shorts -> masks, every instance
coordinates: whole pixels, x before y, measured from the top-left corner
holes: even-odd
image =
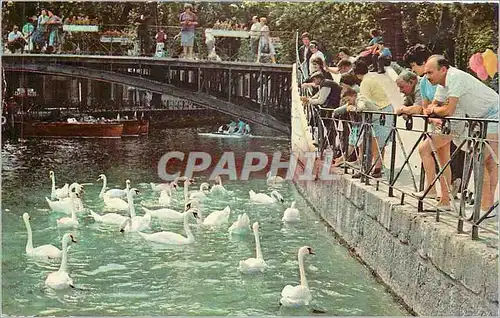
[[[487,119],[495,119],[498,121],[495,123],[489,122],[488,125],[487,130],[487,134],[498,134],[498,128],[499,110],[499,106],[497,105],[492,105],[488,110],[484,118]]]
[[[189,47],[193,47],[194,45],[194,40],[195,34],[194,30],[184,30],[186,31],[181,31],[181,46]]]
[[[359,130],[359,125],[357,124],[352,124],[351,133],[350,131],[349,138],[349,145],[356,147],[360,145],[362,141],[360,138],[358,142]]]
[[[374,114],[372,118],[373,122],[372,129],[372,135],[377,138],[378,146],[382,149],[386,140],[390,134],[393,124],[393,115],[385,115],[385,121],[384,125],[380,125],[380,114]],[[394,110],[392,104],[389,105],[379,110],[381,112],[394,113]],[[388,143],[392,140],[388,140],[387,143]]]

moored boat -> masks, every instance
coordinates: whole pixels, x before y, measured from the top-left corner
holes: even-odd
[[[30,122],[23,122],[22,125],[21,136],[24,138],[121,138],[123,132],[124,126],[122,123],[90,122],[48,122],[32,121]]]
[[[142,119],[144,120],[139,120],[140,122],[140,134],[143,135],[148,135],[149,131],[149,120]]]

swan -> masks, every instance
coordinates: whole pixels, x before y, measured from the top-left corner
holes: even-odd
[[[151,228],[151,214],[149,214],[146,210],[146,214],[143,216],[137,216],[135,212],[135,209],[133,200],[134,196],[138,194],[140,192],[135,188],[131,188],[128,193],[127,197],[129,208],[130,216],[135,228],[138,230],[142,230],[146,229]]]
[[[284,203],[284,200],[282,196],[276,190],[272,191],[269,195],[262,193],[256,193],[252,190],[249,191],[250,200],[255,202],[258,203],[267,204],[271,204],[279,202]]]
[[[171,190],[169,189],[165,189],[161,191],[158,201],[161,206],[169,206],[171,203]]]
[[[282,220],[282,221],[287,222],[295,222],[300,220],[300,217],[298,209],[294,207],[296,203],[297,202],[293,201],[290,207],[285,210],[284,213]]]
[[[201,224],[209,226],[218,226],[227,223],[229,220],[230,213],[231,211],[229,206],[226,206],[223,210],[215,211],[211,213],[205,218],[202,220]],[[200,212],[200,220],[202,219],[201,214]]]
[[[68,197],[69,187],[70,186],[66,183],[62,188],[56,189],[55,184],[55,175],[53,171],[50,171],[49,173],[52,183],[51,195],[51,199],[54,200],[60,198]]]
[[[194,184],[194,181],[195,180],[186,178],[184,181],[184,200],[186,204],[189,200],[189,185]]]
[[[72,280],[67,271],[67,264],[68,254],[67,252],[69,243],[77,243],[73,235],[67,232],[63,237],[62,242],[62,248],[63,248],[61,265],[58,271],[49,274],[45,281],[45,285],[53,289],[64,289],[70,287],[74,288],[73,280]]]
[[[57,259],[62,257],[62,253],[60,249],[52,245],[44,245],[34,248],[33,247],[32,232],[29,220],[31,219],[28,213],[24,213],[23,218],[27,231],[28,237],[26,247],[26,254],[32,257],[48,259]]]
[[[165,208],[154,210],[150,210],[144,207],[142,207],[145,212],[156,218],[164,220],[183,220],[185,212],[183,213],[173,210],[174,209]]]
[[[245,213],[243,214],[238,216],[238,220],[233,223],[229,228],[229,230],[228,230],[230,234],[245,234],[249,229],[250,231],[250,221],[247,214]]]
[[[57,220],[57,226],[61,228],[76,227],[80,226],[76,215],[76,204],[75,200],[78,196],[78,194],[74,192],[70,192],[70,199],[72,204],[71,211],[71,217],[65,217]]]
[[[163,244],[168,244],[181,245],[194,243],[195,240],[188,223],[188,219],[191,214],[196,218],[198,218],[197,210],[191,209],[184,214],[184,229],[186,233],[187,237],[181,235],[176,233],[163,231],[161,232],[157,232],[152,234],[148,234],[140,232],[138,232],[144,239],[150,241]]]
[[[300,285],[296,286],[287,285],[283,289],[281,295],[280,304],[286,307],[294,307],[307,306],[312,299],[311,291],[309,290],[308,285],[305,274],[304,263],[304,256],[307,254],[315,254],[310,246],[304,246],[299,249],[298,253],[298,257],[300,276]]]
[[[177,183],[173,182],[169,183],[163,183],[155,184],[151,182],[150,184],[153,192],[160,192],[166,189],[172,189],[172,188],[176,190],[178,189],[178,187]],[[170,194],[171,196],[171,193]]]
[[[195,191],[190,194],[189,199],[201,199],[205,198],[207,193],[209,193],[209,190],[208,192],[210,185],[207,183],[205,182],[201,184],[200,187],[199,191]]]
[[[52,201],[46,197],[45,196],[46,201],[53,212],[57,212],[64,213],[71,215],[72,208],[72,204],[71,200]]]
[[[91,210],[89,210],[91,217],[93,217],[95,221],[96,222],[100,223],[116,225],[120,225],[124,223],[127,217],[121,215],[116,213],[108,213],[102,216],[96,213]]]
[[[106,196],[109,198],[123,198],[127,196],[127,192],[130,187],[130,180],[126,180],[126,189],[122,190],[123,189],[111,189],[107,191],[105,191],[107,186],[107,179],[105,175],[104,174],[100,174],[98,179],[96,180],[99,181],[103,180],[103,185],[99,195],[100,199]]]
[[[267,181],[266,179],[267,184],[282,183],[286,180],[285,179],[279,176],[273,176],[270,171],[266,174],[267,179]]]
[[[267,267],[267,265],[264,260],[262,255],[260,243],[259,232],[259,223],[255,222],[253,225],[253,230],[255,239],[256,247],[256,258],[249,258],[244,261],[240,261],[239,264],[238,270],[244,273],[251,273],[264,272]]]
[[[104,194],[102,197],[104,202],[105,206],[111,209],[112,210],[116,210],[125,211],[129,209],[129,206],[127,202],[120,198],[116,197],[110,197]],[[130,180],[126,180],[126,191],[128,192],[130,188]],[[102,194],[103,190],[101,190]]]
[[[218,184],[213,185],[211,189],[210,188],[210,193],[220,194],[231,193],[231,192],[224,188],[220,175],[215,178],[215,182]]]
[[[84,212],[83,202],[82,201],[80,197],[84,191],[84,190],[83,186],[77,183],[72,183],[69,188],[69,192],[70,196],[61,199],[58,201],[62,202],[69,207],[70,207],[69,209],[65,208],[63,209],[70,213],[71,213],[71,207],[73,205],[71,197],[70,197],[72,192],[75,192],[78,196],[73,199],[74,201],[75,211],[78,213]],[[50,207],[50,202],[49,205]]]

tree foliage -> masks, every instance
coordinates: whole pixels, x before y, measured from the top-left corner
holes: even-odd
[[[321,2],[294,3],[286,2],[254,2],[245,1],[236,3],[220,2],[202,2],[197,4],[200,28],[211,27],[217,20],[232,19],[240,23],[248,23],[254,15],[267,17],[271,31],[283,31],[290,35],[296,31],[300,33],[308,31],[330,55],[335,55],[339,47],[344,46],[351,48],[353,52],[358,52],[364,48],[370,39],[369,29],[381,27],[381,19],[388,14],[396,14],[401,24],[407,46],[420,42],[427,45],[436,53],[443,53],[460,68],[466,68],[469,57],[474,53],[490,48],[496,51],[498,44],[498,4],[490,3],[455,3],[401,2],[397,3]],[[153,25],[163,25],[178,26],[178,18],[184,3],[179,2],[42,2],[2,2],[2,13],[4,30],[10,29],[13,24],[22,25],[28,16],[37,15],[42,7],[51,9],[61,17],[80,15],[94,17],[103,24],[132,25],[135,18],[143,12],[151,17]],[[286,40],[281,53],[282,62],[293,62],[295,54],[294,38]]]

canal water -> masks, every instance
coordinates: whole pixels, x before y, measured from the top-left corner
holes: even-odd
[[[227,151],[235,151],[237,157],[248,151],[258,151],[270,154],[276,151],[289,152],[289,141],[280,139],[222,139],[198,135],[203,129],[152,130],[149,137],[117,140],[33,140],[4,144],[2,150],[2,310],[5,314],[23,316],[37,315],[66,316],[78,315],[93,316],[168,315],[309,315],[314,309],[330,315],[404,315],[408,314],[372,276],[370,272],[349,255],[348,251],[334,240],[324,225],[297,192],[292,184],[269,187],[262,177],[248,181],[231,181],[223,175],[223,184],[233,194],[222,196],[209,195],[202,208],[204,213],[230,206],[231,214],[227,225],[217,228],[198,226],[191,220],[195,244],[179,247],[164,246],[145,241],[138,233],[120,233],[116,226],[103,226],[96,223],[87,211],[79,216],[80,228],[70,231],[58,230],[56,220],[64,216],[50,211],[45,199],[51,192],[50,169],[55,172],[57,188],[72,182],[86,183],[83,201],[85,208],[103,215],[104,205],[98,196],[102,183],[96,180],[104,172],[110,188],[124,188],[126,178],[140,191],[134,202],[139,215],[143,214],[142,206],[155,209],[159,194],[152,191],[149,182],[160,182],[157,171],[158,159],[168,151],[205,151],[216,157]],[[73,232],[78,242],[69,248],[68,269],[76,288],[56,292],[46,288],[44,282],[48,274],[59,269],[59,262],[46,263],[28,258],[25,252],[27,233],[22,217],[25,212],[30,214],[34,246],[50,244],[60,247],[63,233]],[[242,274],[237,271],[239,261],[255,256],[254,235],[230,236],[227,228],[245,211],[252,222],[259,221],[262,253],[269,267],[265,273],[250,275]],[[300,246],[310,245],[317,255],[306,255],[305,270],[313,298],[309,307],[297,309],[279,307],[280,294],[284,286],[299,284],[297,253]],[[283,195],[285,204],[260,205],[250,202],[248,191],[269,192],[274,189]],[[184,234],[182,223],[164,222],[153,219],[152,229],[145,232],[169,231]],[[302,220],[296,224],[282,224],[283,211],[295,200]],[[182,186],[173,196],[172,207],[180,211],[183,205]],[[208,178],[204,173],[195,175],[196,184],[189,187],[193,191]]]

